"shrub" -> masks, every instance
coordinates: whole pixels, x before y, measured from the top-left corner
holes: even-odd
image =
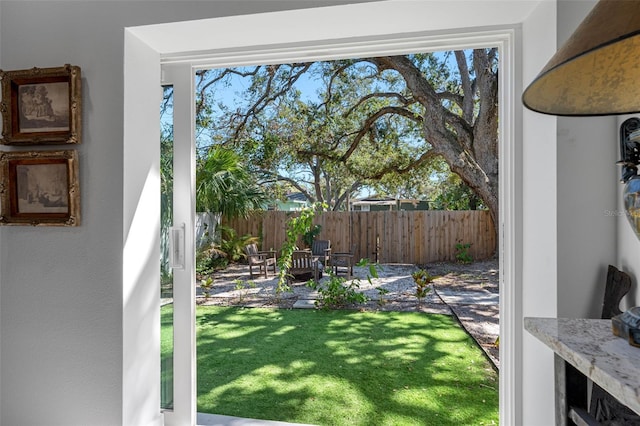
[[[216,248],[213,244],[199,249],[196,254],[196,274],[200,276],[208,275],[218,270],[226,268],[229,262],[225,253]]]
[[[456,252],[456,258],[458,262],[467,264],[473,262],[473,258],[469,252],[470,246],[471,248],[471,243],[467,243],[463,244],[458,242],[455,246]]]
[[[322,283],[311,281],[309,285],[318,292],[318,297],[315,304],[324,309],[333,309],[351,305],[364,303],[368,301],[368,297],[363,293],[358,291],[360,285],[358,280],[354,280],[345,286],[346,279],[339,277],[330,272],[328,280]]]
[[[247,258],[244,249],[246,245],[257,243],[259,242],[259,238],[251,235],[238,236],[236,231],[232,228],[220,225],[219,227],[221,234],[220,244],[216,247],[219,251],[223,252],[226,258],[230,262],[237,262],[242,259]]]
[[[360,279],[356,278],[351,281],[348,285],[345,285],[347,279],[336,276],[333,272],[329,272],[329,280],[322,282],[315,282],[311,281],[308,285],[318,292],[318,296],[315,305],[324,309],[332,309],[365,303],[370,300],[365,294],[359,291],[360,285]],[[363,259],[358,262],[356,266],[364,267],[368,266],[369,268],[367,276],[367,280],[371,283],[371,278],[378,278],[378,273],[376,264],[372,264],[368,259]],[[384,304],[383,296],[389,292],[385,289],[378,289],[379,299],[379,303]]]

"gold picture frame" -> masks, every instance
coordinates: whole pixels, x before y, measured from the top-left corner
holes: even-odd
[[[67,64],[62,67],[50,68],[34,68],[26,70],[8,71],[0,71],[0,79],[2,87],[2,101],[0,105],[3,125],[1,143],[7,145],[64,144],[79,144],[81,140],[81,120],[82,104],[80,67]]]
[[[80,200],[78,170],[78,156],[76,150],[65,150],[63,151],[46,151],[4,152],[0,153],[0,170],[1,174],[0,191],[0,225],[64,226],[80,226]]]

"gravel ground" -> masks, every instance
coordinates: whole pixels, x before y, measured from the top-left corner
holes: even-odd
[[[370,299],[367,303],[351,307],[355,309],[403,311],[416,311],[428,313],[454,314],[462,325],[485,352],[496,368],[499,368],[499,351],[496,342],[499,332],[499,308],[494,305],[467,303],[445,303],[439,294],[449,291],[473,295],[475,291],[480,295],[499,292],[498,283],[499,277],[497,260],[467,264],[451,263],[432,263],[424,265],[388,264],[378,266],[379,277],[368,280],[368,268],[354,267],[354,281]],[[205,299],[198,285],[198,304],[230,306],[292,308],[297,299],[315,299],[314,291],[304,282],[291,282],[291,292],[276,295],[277,278],[270,274],[269,278],[255,275],[251,280],[247,265],[235,264],[224,270],[213,274],[214,282],[210,297]],[[432,289],[420,303],[415,296],[415,284],[410,273],[420,268],[426,269],[431,275],[438,276],[432,285]],[[328,280],[326,273],[320,282]]]

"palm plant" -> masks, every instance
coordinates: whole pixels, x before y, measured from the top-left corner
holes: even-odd
[[[206,155],[198,159],[196,174],[196,209],[200,212],[216,213],[229,218],[238,217],[247,217],[251,211],[263,208],[268,201],[267,197],[255,182],[237,154],[231,150],[218,146],[213,146],[207,151]]]

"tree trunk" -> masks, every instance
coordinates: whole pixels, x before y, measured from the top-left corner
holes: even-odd
[[[491,49],[476,49],[474,53],[473,67],[476,79],[472,82],[469,74],[461,72],[463,95],[460,107],[462,109],[469,104],[469,97],[473,98],[477,114],[474,122],[468,122],[469,114],[462,114],[468,117],[457,115],[442,104],[445,95],[437,93],[419,69],[405,56],[399,56],[375,58],[371,60],[381,69],[394,69],[401,74],[414,97],[424,108],[423,133],[426,141],[436,153],[442,156],[452,169],[482,200],[489,210],[495,229],[497,243],[499,234],[498,165],[498,97],[497,72],[493,71],[492,62],[495,52]],[[457,57],[459,62],[465,58]]]

